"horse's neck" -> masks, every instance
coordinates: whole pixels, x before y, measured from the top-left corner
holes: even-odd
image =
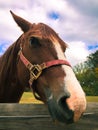
[[[5,52],[5,54],[0,57],[0,102],[7,102],[5,103],[11,102],[9,103],[14,102],[12,103],[17,102],[19,102],[21,96],[24,90],[23,91],[23,86],[22,88],[18,80],[17,73],[17,69],[16,65],[17,55],[18,49],[17,52],[14,51],[18,48],[16,48],[12,46]]]
[[[0,103],[15,103],[19,102],[20,99],[24,91],[24,87],[21,86],[17,78],[16,79],[16,75],[17,74],[13,73],[13,77],[11,81],[10,80],[7,84],[3,84],[6,86],[0,86]]]

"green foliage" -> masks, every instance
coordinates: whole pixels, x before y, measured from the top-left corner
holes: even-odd
[[[87,57],[87,61],[83,63],[81,63],[75,66],[74,69],[76,75],[78,80],[80,81],[81,86],[83,86],[83,88],[87,95],[98,95],[98,51],[95,51],[97,52],[91,54]]]
[[[86,61],[89,66],[94,69],[94,68],[98,67],[98,49],[96,52],[91,54],[87,57],[89,59]]]

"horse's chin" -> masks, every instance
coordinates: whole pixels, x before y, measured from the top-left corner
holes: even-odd
[[[65,102],[64,103],[62,99],[62,102],[56,102],[56,100],[49,100],[48,103],[48,107],[50,114],[54,121],[57,121],[62,122],[68,124],[74,123],[73,122],[74,113],[71,109],[70,111],[69,109]]]

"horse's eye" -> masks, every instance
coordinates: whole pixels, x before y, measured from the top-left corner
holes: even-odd
[[[29,43],[30,41],[30,45],[38,46],[39,42],[39,40],[35,37],[31,37]]]

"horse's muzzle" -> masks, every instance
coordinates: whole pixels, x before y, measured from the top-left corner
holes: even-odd
[[[74,116],[74,112],[68,108],[68,107],[65,101],[66,101],[66,97],[67,99],[66,95],[61,96],[59,99],[54,99],[52,96],[52,94],[50,100],[48,100],[48,105],[49,111],[54,121],[57,120],[64,123],[69,124],[73,123],[74,121],[73,120]]]

